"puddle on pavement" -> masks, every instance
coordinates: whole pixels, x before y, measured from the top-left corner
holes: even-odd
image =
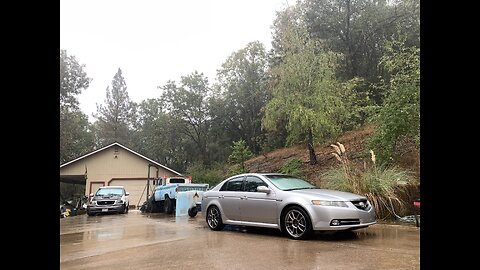
[[[323,241],[365,243],[378,244],[382,245],[384,241],[395,241],[402,244],[408,245],[411,243],[415,243],[419,236],[419,229],[414,227],[402,226],[395,227],[395,226],[374,225],[369,227],[355,230],[331,231],[316,231],[311,235],[310,240],[317,241]],[[288,240],[288,237],[284,235],[278,229],[262,228],[243,226],[229,225],[225,225],[223,231],[227,231],[237,233],[242,233],[254,235],[263,235],[284,237]]]

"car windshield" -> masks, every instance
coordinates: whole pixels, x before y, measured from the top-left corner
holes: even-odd
[[[96,194],[98,196],[116,195],[123,195],[123,190],[118,188],[106,188],[102,189],[99,189]]]
[[[266,175],[266,176],[272,183],[274,185],[278,188],[286,191],[290,190],[309,189],[313,189],[317,188],[313,185],[302,179],[297,178],[293,176],[283,175]]]

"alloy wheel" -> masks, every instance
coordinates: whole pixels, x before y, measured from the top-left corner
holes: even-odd
[[[284,220],[284,225],[287,232],[291,237],[295,239],[299,239],[303,237],[305,233],[309,231],[309,226],[307,218],[302,212],[297,209],[290,209],[286,214]]]
[[[224,226],[221,219],[221,215],[219,209],[215,206],[213,206],[208,209],[206,220],[207,218],[207,223],[211,230],[219,230],[223,229],[223,225]]]

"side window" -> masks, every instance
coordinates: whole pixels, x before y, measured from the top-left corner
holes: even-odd
[[[226,191],[227,189],[228,182],[229,181],[225,182],[219,190],[220,191]]]
[[[248,176],[246,180],[245,187],[245,191],[250,192],[257,192],[257,186],[268,186],[264,181],[256,177],[252,176]]]
[[[230,180],[224,184],[220,190],[223,191],[243,191],[243,177],[239,177]]]

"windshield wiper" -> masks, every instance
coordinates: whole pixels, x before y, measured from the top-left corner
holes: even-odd
[[[285,189],[284,191],[298,190],[305,189],[316,189],[316,187],[299,187],[301,188],[297,188]]]

